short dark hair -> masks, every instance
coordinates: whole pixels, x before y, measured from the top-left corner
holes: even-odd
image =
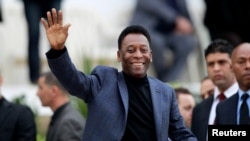
[[[143,34],[147,39],[150,45],[151,43],[151,38],[148,31],[142,26],[138,25],[129,25],[131,26],[127,26],[120,34],[118,40],[118,47],[119,51],[121,49],[121,45],[123,40],[127,35],[132,33],[139,34]]]
[[[40,75],[40,77],[44,77],[45,79],[45,83],[50,86],[54,85],[58,87],[59,89],[64,91],[67,92],[67,91],[58,80],[54,74],[50,71],[46,72],[45,72]]]
[[[234,48],[232,44],[226,40],[222,39],[216,39],[212,41],[205,50],[205,56],[206,58],[209,54],[214,53],[226,53],[230,56],[228,57],[231,57],[233,49]]]
[[[189,95],[193,95],[192,94],[187,88],[181,87],[177,87],[179,88],[175,88],[176,98],[178,99],[180,93]]]

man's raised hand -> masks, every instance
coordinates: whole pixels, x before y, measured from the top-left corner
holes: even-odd
[[[68,30],[70,26],[70,24],[67,24],[63,26],[63,14],[61,10],[58,11],[54,8],[52,8],[51,13],[49,10],[47,13],[47,20],[46,20],[43,18],[41,18],[41,21],[46,31],[46,33],[47,37],[52,49],[59,50],[63,49],[65,45],[66,40],[68,36]]]

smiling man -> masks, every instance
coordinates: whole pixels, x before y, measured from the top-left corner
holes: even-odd
[[[88,75],[82,72],[78,71],[70,59],[65,43],[68,35],[68,30],[71,24],[62,25],[62,11],[57,12],[55,8],[47,12],[48,21],[43,18],[41,20],[46,31],[47,37],[52,48],[46,53],[47,57],[48,63],[52,71],[65,88],[72,94],[84,100],[88,105],[88,111],[86,123],[82,140],[93,141],[166,141],[169,136],[172,140],[197,141],[194,136],[185,126],[177,105],[174,89],[168,85],[154,78],[147,75],[147,71],[152,60],[152,55],[150,47],[150,36],[146,30],[140,26],[128,26],[122,31],[118,39],[118,46],[117,57],[122,66],[122,72],[115,68],[104,66],[98,66]]]

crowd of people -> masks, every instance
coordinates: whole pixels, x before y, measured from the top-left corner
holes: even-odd
[[[195,39],[192,22],[186,10],[187,6],[182,0],[170,0],[162,1],[138,0],[130,25],[126,26],[119,34],[117,42],[117,59],[123,70],[108,66],[97,66],[88,74],[78,69],[74,64],[68,51],[66,44],[71,24],[63,21],[63,11],[58,8],[52,8],[43,13],[47,15],[40,19],[46,34],[50,48],[45,54],[50,71],[39,73],[35,80],[38,88],[37,94],[43,106],[47,106],[53,111],[46,135],[46,141],[67,140],[83,141],[81,140],[107,141],[111,140],[124,141],[205,141],[209,140],[208,125],[250,125],[250,115],[249,111],[250,101],[250,49],[250,43],[246,40],[241,40],[237,43],[224,36],[219,36],[221,32],[212,30],[210,32],[212,39],[204,51],[207,75],[200,82],[200,99],[197,103],[195,96],[189,89],[182,86],[176,88],[167,83],[176,80],[184,66],[189,53],[198,45]],[[0,141],[14,141],[19,140],[32,141],[36,140],[37,129],[35,121],[35,116],[30,107],[10,102],[0,93],[0,124]],[[83,117],[77,110],[73,108],[69,101],[71,95],[79,98],[87,104],[87,116]],[[174,56],[171,68],[164,60],[165,50],[173,52]],[[148,74],[151,63],[157,72],[155,77]],[[187,55],[183,59],[178,58],[183,52]],[[0,74],[0,87],[3,80]]]

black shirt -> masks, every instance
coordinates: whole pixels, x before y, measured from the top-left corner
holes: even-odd
[[[128,113],[126,130],[124,135],[122,139],[122,141],[155,141],[156,139],[155,126],[153,114],[152,103],[150,93],[149,85],[147,77],[137,79],[127,75],[123,72],[125,78],[128,90],[129,100],[129,106]]]

